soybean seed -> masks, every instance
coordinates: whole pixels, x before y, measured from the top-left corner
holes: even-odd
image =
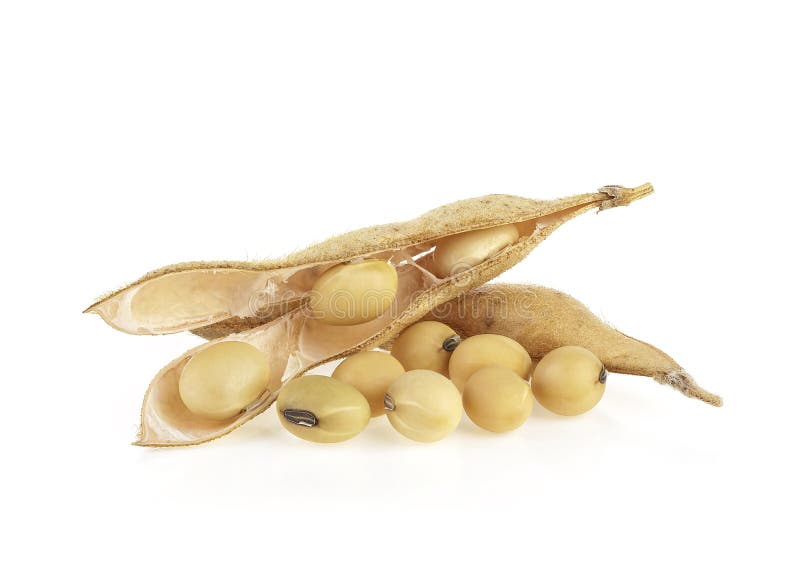
[[[384,260],[364,260],[366,261],[338,265],[324,272],[313,284],[309,298],[309,305],[312,317],[330,325],[355,325],[373,320],[389,309],[395,298],[398,286],[398,275],[393,265]]]
[[[442,323],[434,321],[423,321],[408,327],[395,341],[391,349],[391,353],[403,366],[408,371],[418,369],[428,369],[447,376],[450,357],[452,353],[461,341],[460,337],[448,326]]]
[[[504,432],[516,429],[524,423],[531,414],[534,400],[530,385],[511,370],[503,367],[485,367],[476,372],[470,377],[465,386],[463,396],[464,409],[473,422],[484,429],[495,432]]]
[[[347,358],[338,365],[332,374],[333,378],[353,386],[366,398],[369,403],[372,417],[385,414],[384,403],[384,397],[390,384],[405,372],[403,365],[394,357],[387,353],[379,351],[367,351],[354,354]]]
[[[457,387],[462,391],[467,381],[473,373],[485,367],[496,366],[509,368],[526,381],[530,378],[532,362],[528,353],[519,343],[505,336],[493,334],[484,334],[470,337],[462,341],[451,356],[449,364],[450,377]]]
[[[386,397],[387,416],[393,427],[399,432],[410,439],[421,442],[432,442],[440,440],[448,435],[457,427],[462,415],[462,403],[460,393],[450,380],[438,373],[428,370],[413,370],[405,373],[390,385]]]
[[[590,351],[584,348],[575,346],[565,346],[556,349],[544,356],[536,367],[532,381],[533,393],[537,400],[542,406],[555,413],[568,416],[579,415],[593,408],[600,400],[604,394],[607,376],[606,370],[602,362]]]
[[[432,267],[435,274],[441,278],[450,277],[476,266],[518,240],[520,236],[518,229],[514,224],[505,224],[499,226],[483,229],[469,231],[447,237],[438,242],[433,254]]]
[[[366,426],[370,418],[370,410],[369,403],[357,389],[336,379],[317,375],[307,375],[290,381],[283,386],[277,398],[276,407],[279,419],[282,425],[295,436],[312,442],[329,443],[345,441],[359,434]]]
[[[240,341],[225,341],[210,346],[194,355],[183,368],[179,378],[179,394],[182,401],[191,412],[201,417],[217,420],[228,419],[235,416],[257,399],[268,387],[270,375],[270,368],[267,356],[254,346]]]

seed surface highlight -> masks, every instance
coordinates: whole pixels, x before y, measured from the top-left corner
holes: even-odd
[[[387,353],[379,351],[366,351],[352,355],[341,362],[332,373],[333,378],[353,386],[366,398],[369,403],[372,417],[385,414],[384,397],[390,384],[406,372],[403,366],[395,357]]]
[[[532,384],[534,396],[541,405],[556,414],[568,416],[579,415],[593,408],[600,400],[604,394],[607,374],[602,362],[590,351],[584,348],[575,346],[565,346],[554,350],[543,357],[536,368]]]
[[[461,395],[453,383],[441,374],[428,370],[413,370],[405,373],[390,385],[386,397],[387,416],[393,427],[404,436],[419,442],[435,442],[449,435],[459,424],[462,414],[462,404]]]
[[[347,440],[359,434],[366,426],[370,418],[370,407],[365,397],[354,387],[331,377],[316,375],[307,375],[287,382],[280,391],[276,403],[276,407],[279,419],[282,425],[295,436],[309,441],[321,443],[333,443]]]
[[[403,366],[408,371],[418,369],[428,369],[446,376],[449,376],[449,361],[452,353],[462,340],[448,325],[434,321],[423,321],[410,326],[396,339],[391,349],[391,353]]]
[[[338,265],[324,272],[313,284],[309,297],[309,305],[312,317],[319,319],[330,325],[355,325],[370,321],[378,317],[390,307],[396,296],[398,285],[398,275],[393,265],[383,260],[365,260],[365,261]]]
[[[475,424],[487,430],[495,432],[504,432],[514,430],[523,424],[531,414],[534,400],[530,385],[513,371],[503,367],[485,367],[472,374],[465,386],[463,394],[463,402],[466,413]]]
[[[482,334],[473,336],[463,340],[453,353],[449,363],[450,378],[461,391],[472,374],[485,367],[492,367],[497,366],[509,368],[525,381],[530,378],[532,362],[529,354],[519,343],[505,336],[493,334]]]
[[[194,355],[183,368],[179,380],[179,396],[186,406],[193,414],[209,419],[220,420],[232,418],[256,400],[268,387],[270,375],[270,366],[266,355],[252,345],[239,341],[225,341],[210,346]]]
[[[434,273],[441,278],[446,278],[460,273],[479,264],[508,246],[516,242],[520,237],[519,229],[513,224],[506,224],[495,227],[469,231],[447,237],[438,242],[432,258],[432,268]]]

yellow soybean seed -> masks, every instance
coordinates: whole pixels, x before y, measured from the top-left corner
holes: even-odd
[[[405,373],[390,385],[385,400],[388,418],[393,427],[404,436],[419,442],[432,442],[440,440],[450,434],[459,424],[462,414],[462,402],[460,393],[450,380],[438,373],[428,370],[413,370]]]
[[[448,326],[442,323],[434,321],[423,321],[408,327],[395,341],[391,349],[391,353],[403,366],[406,370],[425,369],[431,370],[446,376],[449,374],[449,361],[452,353],[460,342],[460,337]]]
[[[520,238],[519,229],[513,224],[505,224],[494,227],[469,231],[447,237],[438,242],[433,254],[432,267],[435,274],[441,278],[445,278],[456,275],[477,265],[514,243]]]
[[[366,351],[352,355],[341,362],[332,373],[333,378],[355,387],[368,401],[372,417],[385,414],[384,397],[390,384],[405,372],[403,365],[394,357],[387,353],[379,351]]]
[[[313,318],[317,318],[330,325],[355,325],[373,320],[386,311],[394,301],[398,286],[398,275],[393,265],[383,260],[365,260],[365,261],[338,265],[326,271],[315,281],[310,292],[309,305]]]
[[[466,383],[463,394],[463,402],[466,413],[475,424],[487,430],[495,432],[504,432],[516,429],[524,423],[530,415],[533,407],[533,396],[530,385],[513,371],[503,367],[485,367],[474,373]]]
[[[356,388],[331,377],[315,375],[307,375],[290,381],[285,384],[278,395],[276,406],[279,419],[282,425],[295,436],[309,441],[321,443],[331,443],[345,441],[359,434],[366,426],[370,418],[370,407],[366,399]]]
[[[453,353],[450,359],[449,366],[450,378],[461,391],[472,374],[485,367],[497,366],[509,368],[526,381],[530,378],[532,362],[528,353],[519,343],[505,336],[493,334],[482,334],[473,336],[463,340]]]
[[[554,350],[543,357],[536,368],[532,383],[534,396],[543,407],[557,414],[569,416],[581,414],[594,407],[600,400],[604,394],[607,375],[604,365],[592,352],[584,348],[575,346],[565,346]]]
[[[220,420],[232,418],[252,403],[266,390],[269,383],[270,371],[269,362],[266,355],[250,344],[238,341],[225,341],[210,346],[194,355],[183,368],[179,378],[179,395],[184,404],[195,415],[209,419]]]

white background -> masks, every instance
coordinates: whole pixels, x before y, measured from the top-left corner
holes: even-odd
[[[0,11],[0,183],[3,261],[2,485],[3,577],[108,579],[485,578],[587,579],[797,578],[798,341],[797,275],[798,142],[797,17],[779,2],[560,2],[541,9],[532,3],[350,2],[35,2],[3,2]],[[704,386],[726,398],[722,409],[705,406],[644,378],[613,375],[602,403],[586,416],[566,420],[537,409],[523,429],[500,437],[479,431],[466,418],[457,434],[435,446],[407,442],[378,419],[359,438],[338,446],[314,446],[282,432],[272,409],[229,437],[204,446],[160,451],[133,447],[141,396],[155,371],[200,340],[192,336],[129,337],[80,312],[97,296],[158,266],[193,259],[254,259],[276,256],[352,228],[408,218],[455,199],[495,192],[546,198],[589,191],[610,183],[633,185],[652,180],[656,194],[627,208],[583,216],[566,225],[501,280],[551,285],[571,293],[617,327],[673,354]]]

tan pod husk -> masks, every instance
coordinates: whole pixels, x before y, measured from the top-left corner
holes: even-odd
[[[542,201],[507,195],[493,195],[459,201],[433,210],[411,221],[366,228],[335,237],[280,259],[261,262],[190,262],[170,266],[148,273],[137,281],[99,300],[84,312],[97,313],[112,327],[131,334],[162,334],[194,329],[237,318],[253,321],[258,318],[272,318],[302,305],[314,283],[327,269],[345,262],[370,258],[389,260],[396,266],[418,262],[430,272],[431,251],[439,241],[450,235],[507,224],[517,224],[521,238],[483,263],[463,273],[446,279],[466,290],[488,280],[520,260],[562,223],[592,208],[600,210],[628,204],[653,192],[650,183],[636,188],[606,186],[597,192],[553,200]]]
[[[605,187],[597,192],[553,201],[538,201],[510,196],[491,196],[458,202],[435,210],[414,221],[358,231],[333,239],[274,263],[193,264],[176,266],[151,274],[102,301],[90,309],[100,314],[113,326],[120,328],[120,319],[114,319],[120,308],[129,308],[132,296],[150,283],[175,274],[188,273],[192,276],[213,271],[260,276],[269,284],[278,285],[290,280],[298,285],[291,301],[302,301],[302,294],[325,269],[347,260],[380,256],[394,261],[398,274],[398,290],[393,306],[376,319],[359,325],[343,326],[326,325],[310,316],[308,309],[291,307],[283,300],[280,309],[270,302],[268,318],[283,310],[289,311],[258,327],[246,329],[255,319],[246,311],[228,309],[190,321],[183,317],[178,304],[176,319],[168,319],[169,309],[160,312],[165,316],[161,327],[143,329],[128,325],[124,330],[130,332],[170,332],[221,322],[231,332],[243,327],[244,331],[198,346],[171,362],[156,375],[145,394],[138,445],[153,446],[177,446],[203,443],[229,433],[269,407],[283,384],[317,366],[353,353],[382,345],[437,306],[495,277],[521,260],[537,245],[561,224],[592,208],[600,210],[628,204],[651,193],[652,187],[646,184],[637,188]],[[212,422],[194,417],[181,402],[177,388],[181,370],[191,356],[210,345],[227,339],[250,343],[268,354],[273,375],[267,390],[262,397],[232,420]],[[502,224],[517,223],[522,235],[519,241],[474,267],[444,280],[435,276],[428,269],[430,252],[439,238],[455,233]],[[251,292],[254,287],[249,283],[237,292]],[[248,302],[244,296],[237,295],[235,303]],[[170,296],[170,301],[184,300],[179,296]],[[216,290],[229,284],[227,278]]]
[[[475,289],[456,299],[438,307],[425,318],[439,321],[451,327],[463,337],[489,333],[507,336],[522,344],[533,359],[537,361],[553,350],[563,346],[580,346],[592,351],[603,363],[608,371],[650,377],[660,383],[671,386],[688,397],[697,399],[714,406],[722,406],[722,399],[698,386],[694,379],[670,356],[651,345],[622,333],[602,321],[580,302],[567,294],[553,289],[530,285],[494,284]]]

